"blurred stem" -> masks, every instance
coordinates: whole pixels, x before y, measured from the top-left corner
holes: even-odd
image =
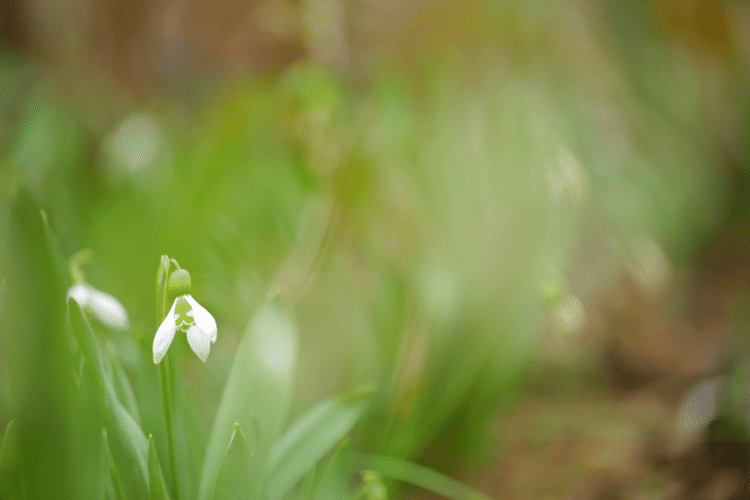
[[[176,460],[175,457],[176,452],[175,448],[173,418],[173,407],[172,403],[173,399],[169,358],[168,353],[159,365],[159,379],[161,390],[162,404],[164,416],[168,446],[170,467],[172,480],[172,488],[174,498],[178,499]]]
[[[69,268],[72,284],[84,283],[86,282],[85,275],[81,269],[81,266],[89,263],[92,259],[93,253],[90,249],[85,249],[75,253],[74,255],[69,258]]]
[[[173,391],[174,387],[169,352],[159,364],[159,380],[161,392],[162,405],[167,439],[170,469],[171,473],[173,498],[179,499],[176,463],[176,453],[174,435],[174,419],[173,408],[174,396]],[[157,328],[164,320],[168,311],[168,292],[169,270],[172,262],[179,268],[176,261],[163,254],[157,274]]]
[[[348,500],[358,500],[361,498],[365,496],[369,489],[369,485],[365,484],[364,484],[355,492],[348,497]]]

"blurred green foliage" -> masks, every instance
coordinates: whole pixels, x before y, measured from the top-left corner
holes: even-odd
[[[748,116],[730,124],[705,120],[705,92],[710,83],[739,71],[729,61],[722,70],[705,66],[641,27],[612,2],[606,35],[597,35],[578,17],[477,2],[471,5],[487,17],[466,22],[474,31],[419,57],[418,70],[396,62],[375,67],[362,82],[310,61],[296,63],[274,79],[255,78],[218,87],[197,109],[180,102],[135,103],[87,81],[71,98],[65,85],[32,62],[5,55],[0,62],[0,133],[0,280],[0,426],[5,430],[0,465],[2,498],[50,498],[60,491],[91,498],[212,498],[213,484],[227,499],[253,481],[251,498],[343,498],[353,472],[381,467],[380,474],[465,499],[472,495],[448,478],[403,460],[431,462],[425,453],[435,443],[476,458],[486,451],[488,418],[511,403],[533,370],[534,354],[550,318],[567,314],[562,330],[575,331],[579,305],[609,283],[652,241],[678,266],[691,261],[727,217],[727,197],[733,195],[722,169],[727,147],[715,136],[730,126],[735,136],[747,137]],[[172,471],[151,347],[157,324],[152,277],[163,253],[176,258],[193,276],[194,294],[218,321],[219,337],[205,366],[191,354],[178,334],[169,355],[175,363],[174,419],[179,451]],[[117,333],[89,320],[72,299],[65,303],[71,255],[89,249],[94,257],[83,269],[87,283],[119,298],[129,313],[131,329]],[[289,366],[264,365],[263,348],[285,351]],[[361,395],[330,397],[375,382],[373,401]],[[747,177],[747,150],[730,150],[743,178]],[[287,302],[280,314],[265,296],[277,289]],[[379,454],[359,462],[349,456],[349,448]],[[386,487],[368,475],[361,494]],[[747,111],[747,90],[730,88],[743,103]],[[637,38],[639,50],[623,50]],[[336,444],[351,432],[351,444]]]

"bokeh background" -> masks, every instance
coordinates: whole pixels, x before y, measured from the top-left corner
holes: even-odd
[[[424,464],[496,498],[747,498],[750,466],[748,422],[750,295],[750,3],[738,0],[441,1],[355,0],[172,1],[4,0],[0,4],[0,301],[0,433],[12,418],[28,422],[13,453],[39,484],[71,485],[68,457],[76,439],[73,399],[62,380],[69,376],[63,293],[50,280],[56,271],[46,251],[39,210],[43,209],[66,257],[77,255],[88,283],[119,298],[129,313],[131,329],[118,333],[93,325],[140,404],[137,419],[144,428],[159,428],[159,396],[150,353],[156,323],[154,276],[162,253],[175,258],[192,273],[194,296],[216,317],[220,338],[204,365],[187,350],[179,371],[183,402],[195,409],[179,417],[192,441],[184,469],[197,471],[239,337],[268,290],[279,288],[295,310],[301,339],[292,414],[334,394],[374,381],[379,389],[365,417],[350,434],[354,446]],[[391,498],[433,498],[428,492],[388,483]]]

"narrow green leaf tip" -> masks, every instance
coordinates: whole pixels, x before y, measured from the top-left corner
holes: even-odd
[[[241,430],[239,423],[235,422],[217,479],[213,499],[230,500],[254,499],[254,489],[252,457],[247,440]]]

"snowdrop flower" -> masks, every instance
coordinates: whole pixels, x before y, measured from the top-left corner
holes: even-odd
[[[179,295],[174,301],[171,308],[155,334],[153,345],[153,360],[156,365],[164,358],[177,330],[184,332],[191,348],[200,359],[205,362],[209,354],[211,343],[216,343],[217,333],[217,326],[213,316],[194,299],[190,293]],[[190,291],[190,278],[188,272],[178,268],[170,277],[170,287]]]
[[[129,322],[127,314],[123,305],[113,296],[100,291],[85,283],[78,283],[69,288],[68,293],[68,297],[73,298],[85,313],[92,315],[101,323],[107,327],[117,330],[125,330],[129,328]]]

